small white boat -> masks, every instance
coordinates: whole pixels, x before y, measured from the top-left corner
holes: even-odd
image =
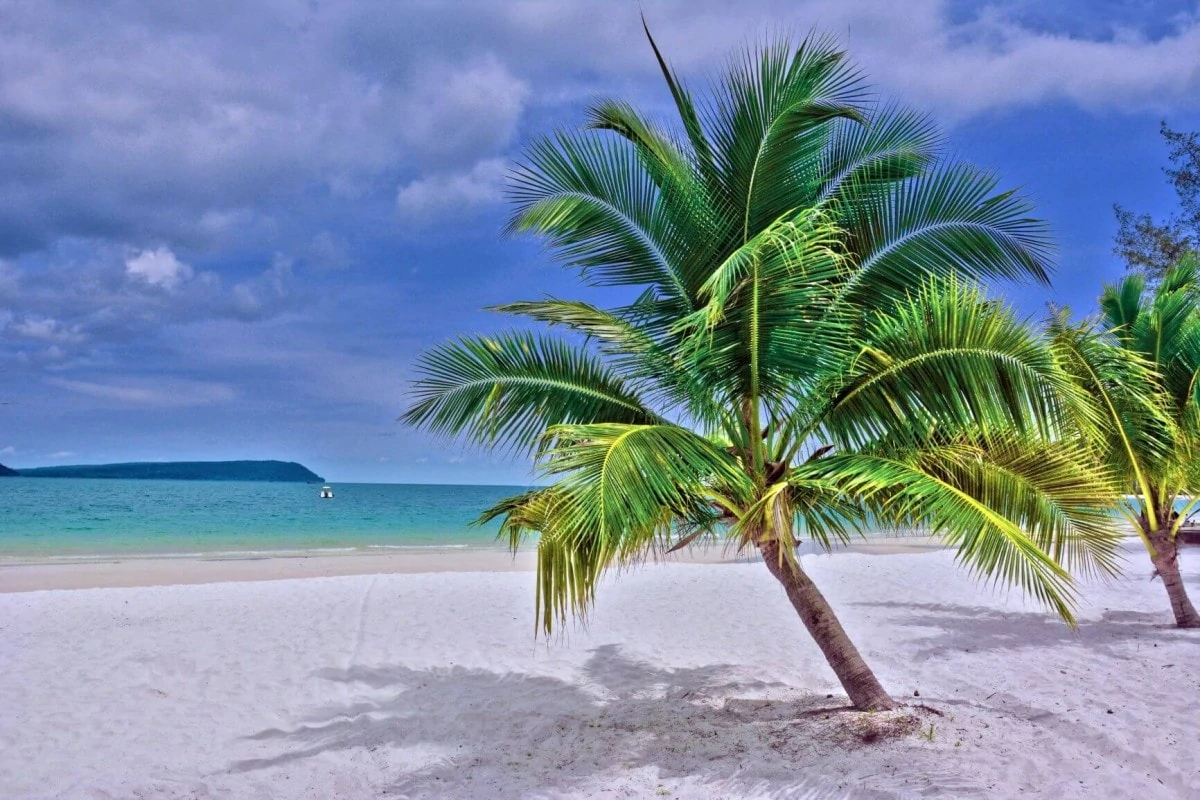
[[[325,499],[332,499],[334,496],[333,492],[330,486],[326,485],[321,488],[320,494],[320,498]]]

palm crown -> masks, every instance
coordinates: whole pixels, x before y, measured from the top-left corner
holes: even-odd
[[[869,671],[820,628],[829,620],[846,638],[792,553],[797,538],[809,537],[827,546],[881,522],[926,525],[958,545],[961,560],[982,574],[1017,583],[1069,619],[1072,592],[1067,567],[1111,569],[1112,533],[1102,506],[1114,497],[1103,472],[1077,456],[1092,407],[1045,342],[970,282],[978,277],[1047,279],[1049,246],[1044,224],[1029,217],[1029,204],[971,166],[942,160],[938,133],[926,117],[873,101],[861,77],[829,39],[810,37],[797,46],[777,42],[734,59],[706,102],[696,102],[654,49],[678,114],[675,126],[661,127],[622,101],[596,102],[589,111],[587,128],[534,142],[512,176],[513,232],[538,234],[591,285],[631,287],[628,303],[611,309],[551,297],[497,308],[559,328],[566,336],[511,332],[445,344],[424,356],[407,421],[437,432],[464,435],[486,445],[532,452],[550,483],[489,510],[513,545],[538,532],[538,600],[542,625],[587,609],[603,570],[719,531],[761,552],[860,708],[891,703],[876,685],[855,690],[850,672]]]

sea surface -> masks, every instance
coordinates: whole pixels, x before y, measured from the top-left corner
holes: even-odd
[[[247,557],[315,553],[385,552],[389,550],[494,547],[497,525],[472,526],[481,511],[503,498],[524,491],[524,487],[331,483],[335,498],[319,499],[320,485],[298,483],[224,482],[93,479],[5,478],[0,479],[0,563],[94,560],[116,557]]]

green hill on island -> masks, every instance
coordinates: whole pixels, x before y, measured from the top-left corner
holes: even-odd
[[[16,471],[5,466],[0,463],[0,477],[4,477],[17,476],[19,473]]]
[[[298,463],[268,460],[264,461],[169,462],[149,462],[94,465],[79,465],[43,467],[17,470],[14,474],[22,477],[136,479],[222,481],[307,482],[321,483],[325,480]]]

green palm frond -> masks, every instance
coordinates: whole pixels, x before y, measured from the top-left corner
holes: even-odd
[[[510,550],[515,554],[528,537],[550,528],[555,515],[555,508],[561,497],[554,486],[531,490],[516,496],[505,498],[482,512],[473,524],[482,525],[500,519],[501,525],[496,538],[506,541]]]
[[[588,111],[588,128],[614,133],[632,146],[645,172],[657,187],[658,199],[654,206],[653,224],[659,238],[674,245],[664,248],[689,296],[694,296],[698,286],[707,276],[707,265],[719,253],[723,243],[726,215],[722,214],[720,194],[713,195],[711,180],[706,181],[702,167],[696,161],[696,154],[688,152],[668,134],[644,118],[630,105],[621,101],[609,100],[596,103]]]
[[[464,338],[424,353],[417,367],[422,376],[413,387],[414,403],[401,419],[443,435],[462,435],[480,444],[530,450],[537,445],[547,427],[556,424],[617,420],[632,423],[656,422],[658,418],[621,378],[585,350],[551,338],[513,332],[486,337]]]
[[[1064,369],[1090,399],[1100,420],[1093,432],[1096,444],[1109,468],[1125,486],[1143,495],[1151,494],[1160,474],[1175,454],[1179,435],[1178,424],[1172,417],[1159,386],[1158,375],[1152,363],[1091,323],[1072,325],[1061,315],[1050,322],[1051,346]]]
[[[699,293],[703,304],[697,311],[679,320],[676,329],[687,334],[681,348],[691,369],[722,397],[756,396],[769,406],[778,407],[807,376],[821,373],[838,353],[845,353],[850,330],[832,308],[837,288],[847,269],[840,228],[820,209],[808,209],[773,223],[715,267]]]
[[[836,480],[842,491],[874,510],[878,520],[926,527],[957,548],[959,560],[974,573],[1018,588],[1071,622],[1075,593],[1070,574],[1053,556],[1065,554],[1095,570],[1111,571],[1111,552],[1117,538],[1099,502],[1096,482],[1063,483],[1088,477],[1087,472],[1061,459],[1040,459],[1030,453],[998,459],[996,449],[962,445],[881,454],[859,453],[829,457],[810,467],[798,468],[792,480]],[[1111,491],[1108,484],[1099,484],[1103,491]],[[1032,452],[1045,455],[1046,449]]]
[[[723,509],[734,509],[744,502],[751,488],[745,474],[722,448],[682,427],[667,424],[647,425],[601,424],[551,427],[546,433],[546,444],[538,460],[543,475],[560,479],[553,486],[553,514],[540,521],[541,538],[538,546],[539,614],[546,632],[569,613],[582,617],[592,600],[596,581],[610,566],[639,561],[649,552],[668,550],[681,527],[710,528],[719,521]]]
[[[704,130],[695,102],[683,84],[667,64],[656,43],[643,16],[643,28],[660,69],[661,73],[673,99],[694,158],[700,172],[714,197],[720,184],[720,180],[712,149]]]
[[[751,504],[731,528],[730,535],[740,549],[756,546],[761,539],[779,543],[780,558],[786,560],[795,558],[795,544],[807,539],[815,542],[826,550],[849,543],[854,535],[861,535],[869,528],[870,518],[865,506],[853,495],[846,493],[836,474],[819,469],[806,469],[802,467],[788,473],[784,479],[767,488],[755,503]]]
[[[662,347],[645,330],[619,315],[585,302],[550,297],[537,301],[522,301],[493,306],[489,310],[522,316],[554,326],[560,326],[581,333],[586,337],[600,342],[607,351],[617,354],[627,354],[653,351]]]
[[[1052,249],[1045,223],[1030,217],[1031,203],[1012,192],[995,194],[996,178],[968,165],[954,164],[936,168],[912,179],[892,183],[886,193],[879,194],[865,203],[849,205],[843,225],[849,230],[852,248],[859,256],[859,271],[850,287],[860,296],[860,302],[878,304],[904,295],[930,275],[960,274],[974,278],[1031,278],[1047,283]]]
[[[813,36],[794,46],[782,38],[731,63],[706,115],[718,165],[725,180],[730,205],[738,212],[736,233],[738,244],[746,241],[762,228],[797,207],[811,203],[820,183],[818,168],[830,136],[832,122],[841,119],[862,121],[869,96],[861,75],[831,38]]]
[[[862,353],[839,379],[841,383],[823,420],[825,429],[842,447],[857,447],[908,429],[918,436],[932,428],[1034,431],[1051,438],[1061,435],[1066,425],[1093,424],[1090,405],[1040,337],[1001,304],[987,299],[976,287],[953,278],[926,283],[918,292],[886,312],[874,313],[862,334]]]
[[[815,203],[820,204],[840,200],[851,205],[861,205],[896,182],[917,177],[937,162],[942,136],[929,117],[909,110],[889,106],[871,113],[863,125],[855,121],[839,123],[824,153],[821,167],[822,181]]]
[[[704,386],[679,356],[671,341],[661,342],[652,335],[650,326],[642,324],[637,304],[628,309],[608,311],[583,302],[549,298],[539,301],[525,301],[496,306],[492,310],[519,315],[574,331],[599,344],[600,352],[607,357],[607,362],[645,399],[662,406],[664,413],[682,413],[715,429],[726,427],[727,414],[720,406],[710,402]]]
[[[1172,521],[1171,512],[1179,496],[1200,493],[1200,301],[1200,279],[1195,258],[1185,258],[1156,287],[1149,287],[1139,274],[1103,288],[1100,318],[1073,325],[1062,315],[1050,320],[1049,331],[1060,358],[1104,415],[1105,423],[1096,440],[1109,466],[1136,495],[1129,505],[1143,535],[1170,524],[1174,536],[1180,520]]]
[[[567,266],[579,268],[585,279],[599,285],[650,285],[685,308],[691,304],[686,285],[670,250],[672,241],[656,217],[657,186],[644,170],[635,150],[622,141],[605,139],[593,134],[559,134],[554,138],[535,141],[527,148],[528,162],[515,168],[508,190],[516,209],[508,228],[509,233],[531,232],[545,237]]]

